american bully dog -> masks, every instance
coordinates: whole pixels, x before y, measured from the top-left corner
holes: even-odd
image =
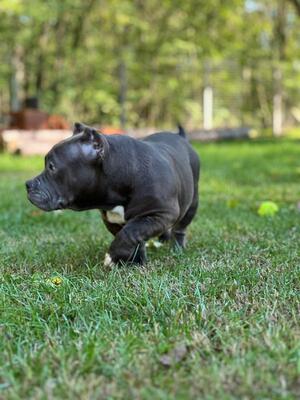
[[[159,132],[142,139],[136,139],[121,135],[103,135],[93,128],[80,123],[75,123],[73,136],[55,145],[45,157],[45,169],[40,175],[26,182],[26,186],[29,200],[36,206],[45,211],[68,209],[79,211],[97,209],[101,211],[104,225],[115,236],[105,257],[104,264],[131,263],[145,264],[146,260],[145,242],[149,239],[158,236],[161,241],[172,239],[177,247],[184,247],[186,230],[196,213],[198,202],[198,185],[200,165],[198,156],[187,140],[184,130],[180,126],[179,133]]]

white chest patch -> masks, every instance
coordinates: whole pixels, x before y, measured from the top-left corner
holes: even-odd
[[[125,216],[124,207],[122,206],[116,206],[111,210],[106,212],[106,216],[107,220],[111,223],[118,224],[120,225],[125,224]]]

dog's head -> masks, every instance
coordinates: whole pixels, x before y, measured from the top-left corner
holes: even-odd
[[[74,123],[73,136],[55,145],[45,157],[45,167],[43,172],[36,177],[26,182],[26,187],[29,200],[35,205],[41,209],[47,211],[70,208],[76,210],[92,209],[95,204],[95,193],[99,192],[99,185],[101,178],[101,166],[108,152],[108,143],[105,137],[92,128],[80,123]]]

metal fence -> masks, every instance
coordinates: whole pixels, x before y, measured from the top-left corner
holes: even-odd
[[[203,99],[202,114],[203,128],[208,129],[221,127],[250,126],[257,128],[272,128],[275,134],[280,134],[284,128],[300,124],[300,85],[296,82],[300,83],[300,61],[292,64],[275,64],[266,60],[253,65],[242,64],[232,61],[224,61],[217,63],[206,63],[203,68]]]

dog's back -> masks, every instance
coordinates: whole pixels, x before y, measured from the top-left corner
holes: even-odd
[[[198,183],[200,171],[200,162],[199,157],[188,141],[182,127],[179,127],[179,132],[176,134],[169,132],[159,132],[151,135],[143,139],[143,141],[150,144],[154,147],[156,152],[168,158],[176,173],[177,177],[177,194],[181,212],[181,216],[183,216],[192,203],[195,202],[195,198],[198,198]]]
[[[174,159],[175,165],[179,163],[180,166],[185,167],[187,158],[192,171],[194,182],[198,182],[199,178],[200,168],[200,160],[198,155],[189,143],[184,130],[180,125],[178,135],[170,132],[159,132],[146,137],[147,138],[142,139],[143,141],[153,143],[156,147],[158,152],[165,152],[169,155]]]

